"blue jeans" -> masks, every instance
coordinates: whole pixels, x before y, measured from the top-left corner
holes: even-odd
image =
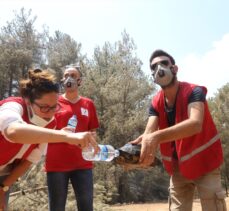
[[[93,211],[93,178],[92,169],[87,169],[83,170],[77,170],[66,172],[48,172],[47,175],[47,179],[49,199],[49,210],[52,211],[64,211],[65,209],[66,201],[67,197],[69,180],[70,180],[76,197],[78,211]]]

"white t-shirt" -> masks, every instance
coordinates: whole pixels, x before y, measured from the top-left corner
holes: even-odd
[[[16,121],[21,123],[22,124],[27,124],[22,118],[23,113],[23,109],[22,105],[16,102],[8,102],[0,106],[0,130],[2,134],[8,141],[13,142],[9,140],[4,136],[4,130],[12,123]],[[33,149],[33,151],[28,155],[29,156],[25,159],[33,163],[38,163],[43,155],[44,155],[47,149],[47,144],[45,143],[41,144],[39,144],[37,148]],[[18,153],[10,160],[9,160],[7,164],[0,166],[0,176],[3,172],[7,171],[7,166],[12,163],[16,159],[21,159],[30,146],[30,144],[24,144]]]

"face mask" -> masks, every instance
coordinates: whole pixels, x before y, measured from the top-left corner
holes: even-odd
[[[159,64],[156,69],[155,72],[154,76],[153,74],[154,80],[154,82],[161,86],[161,87],[165,87],[169,85],[172,81],[174,77],[174,76],[170,68],[168,67],[163,67],[163,66]]]
[[[63,84],[65,89],[68,88],[69,90],[69,88],[73,90],[77,88],[78,88],[78,81],[71,77],[69,77],[63,81]]]
[[[35,114],[31,106],[29,106],[27,107],[28,113],[28,114],[30,122],[37,126],[44,127],[45,127],[51,122],[54,120],[54,117],[53,117],[48,121],[42,118]]]

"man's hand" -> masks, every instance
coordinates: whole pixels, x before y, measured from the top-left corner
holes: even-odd
[[[141,149],[140,162],[142,165],[148,166],[151,165],[154,161],[156,153],[156,152],[158,145],[158,141],[154,133],[149,133],[151,134],[143,134],[142,137],[141,145],[142,145]]]
[[[131,144],[136,145],[141,144],[143,135],[140,135],[139,137],[134,140],[130,142]]]

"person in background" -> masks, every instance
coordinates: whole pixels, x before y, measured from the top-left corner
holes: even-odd
[[[161,87],[161,90],[153,97],[149,111],[149,118],[144,133],[131,143],[142,145],[140,160],[140,165],[147,166],[151,164],[155,156],[156,150],[160,145],[161,157],[165,168],[170,175],[169,198],[169,210],[174,211],[191,211],[195,187],[197,188],[201,202],[202,211],[226,211],[225,197],[225,193],[221,185],[220,167],[223,162],[223,155],[221,143],[217,130],[210,113],[206,99],[207,89],[203,86],[178,81],[177,76],[178,68],[173,57],[165,51],[159,49],[153,52],[150,58],[150,67],[155,83]]]
[[[74,145],[79,145],[86,148],[89,144],[95,147],[96,152],[98,148],[93,134],[89,132],[71,134],[63,130],[54,130],[56,126],[56,121],[54,117],[55,112],[60,109],[57,99],[59,89],[55,79],[54,75],[47,71],[43,71],[39,69],[34,70],[30,70],[28,78],[20,81],[20,91],[21,97],[10,97],[4,100],[0,101],[0,128],[1,132],[0,137],[0,210],[7,210],[10,188],[14,182],[28,170],[32,163],[37,163],[40,159],[47,147],[47,142],[63,142]]]
[[[49,144],[48,147],[45,166],[47,173],[47,179],[49,199],[49,211],[64,211],[66,203],[69,182],[71,182],[75,195],[77,203],[78,211],[93,211],[93,185],[92,162],[86,161],[82,158],[82,152],[79,147],[63,143],[57,143],[55,144]],[[61,110],[56,113],[57,125],[57,129],[61,129],[67,125],[69,119],[74,115],[76,119],[77,124],[73,132],[94,131],[99,127],[95,106],[92,100],[88,98],[79,95],[79,90],[82,80],[82,75],[79,66],[68,66],[65,70],[63,76],[63,80],[62,80],[65,91],[59,98],[59,103],[61,106]]]

